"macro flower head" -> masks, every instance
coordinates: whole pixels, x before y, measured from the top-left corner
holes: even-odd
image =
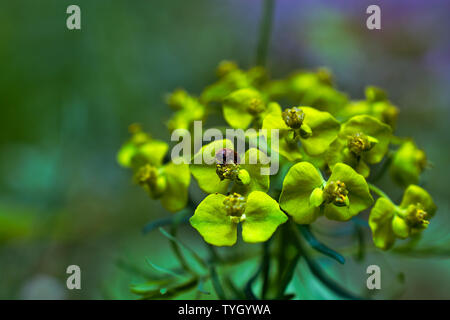
[[[398,183],[401,186],[407,186],[411,184],[418,184],[420,174],[427,168],[428,164],[427,158],[425,152],[417,147],[413,141],[408,141],[403,143],[395,153],[394,153],[390,167],[390,173],[394,181]]]
[[[317,110],[313,108],[304,106],[288,108],[282,111],[280,106],[276,103],[272,103],[271,111],[264,119],[263,124],[263,128],[268,130],[279,129],[279,150],[274,150],[291,161],[301,160],[302,156],[300,148],[300,143],[305,153],[311,156],[317,156],[323,154],[328,148],[330,144],[336,137],[340,127],[339,123],[330,113]]]
[[[369,177],[370,171],[369,164],[375,164],[381,161],[387,152],[390,140],[392,135],[392,131],[390,127],[371,116],[365,115],[359,115],[353,117],[343,124],[336,139],[331,144],[326,155],[326,160],[330,168],[339,163],[343,163],[347,164],[353,168],[359,173],[365,177]]]
[[[374,243],[379,248],[386,250],[393,246],[397,238],[404,239],[417,234],[428,227],[430,220],[434,215],[436,211],[436,206],[433,200],[427,191],[416,185],[410,185],[405,191],[401,202],[398,206],[385,197],[380,197],[371,211],[369,219],[369,225],[372,231]]]
[[[181,210],[186,206],[188,199],[188,189],[190,182],[190,174],[188,164],[176,164],[171,161],[163,164],[163,160],[168,150],[168,145],[161,141],[152,139],[147,133],[143,132],[139,125],[133,125],[129,128],[132,135],[131,139],[122,146],[117,156],[119,164],[124,167],[133,169],[134,175],[134,181],[144,189],[152,199],[160,199],[163,206],[169,211],[174,212]]]
[[[369,207],[373,202],[368,186],[364,178],[349,166],[341,163],[336,164],[332,169],[330,176],[326,182],[321,173],[310,162],[300,162],[291,167],[284,180],[283,187],[280,198],[280,207],[286,212],[291,215],[296,222],[300,224],[309,224],[315,221],[319,216],[324,215],[329,219],[341,221],[346,221]]]
[[[346,105],[338,112],[338,116],[344,120],[347,120],[356,115],[370,115],[374,117],[394,129],[396,127],[399,109],[388,100],[386,92],[379,88],[374,86],[368,86],[365,90],[366,99],[364,100],[352,101]]]
[[[205,118],[206,114],[206,107],[196,98],[188,94],[185,90],[181,89],[177,89],[172,93],[167,96],[166,101],[168,105],[171,109],[175,111],[173,115],[167,124],[169,131],[173,131],[177,129],[184,129],[189,130],[193,122],[197,120],[201,120]]]
[[[212,194],[206,197],[198,206],[190,220],[191,225],[197,230],[207,243],[217,246],[231,246],[235,244],[237,240],[237,228],[238,224],[242,224],[242,237],[245,242],[254,243],[267,241],[272,235],[280,224],[286,222],[288,218],[280,209],[278,203],[264,192],[258,191],[253,191],[246,197],[236,193],[226,196],[222,194]]]
[[[262,174],[261,169],[269,166],[267,156],[261,151],[256,148],[251,148],[243,154],[239,155],[234,149],[234,144],[228,139],[224,139],[209,143],[201,148],[193,157],[193,162],[190,166],[191,173],[196,180],[200,188],[207,193],[220,193],[225,194],[229,191],[243,194],[247,194],[253,191],[268,191],[270,180],[269,175]]]

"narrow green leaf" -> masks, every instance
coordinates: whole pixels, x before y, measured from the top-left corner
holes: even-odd
[[[184,278],[185,276],[181,274],[171,270],[157,265],[152,262],[148,259],[146,259],[147,263],[154,269],[157,271],[171,275],[175,277]]]
[[[342,264],[346,263],[345,262],[345,258],[342,255],[318,241],[312,233],[308,225],[299,225],[298,228],[299,229],[301,234],[306,241],[307,241],[309,245],[317,251],[337,261]]]
[[[171,241],[175,243],[181,247],[185,250],[189,252],[192,256],[202,267],[206,269],[208,268],[206,262],[191,248],[184,244],[179,240],[177,238],[170,234],[161,227],[160,226],[159,230],[163,235]]]

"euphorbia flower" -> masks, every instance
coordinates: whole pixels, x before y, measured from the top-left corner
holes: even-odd
[[[168,211],[175,212],[181,210],[186,206],[188,199],[188,187],[190,183],[190,177],[189,166],[186,164],[175,164],[171,162],[163,164],[163,159],[168,149],[168,145],[162,141],[154,140],[147,134],[143,132],[139,126],[133,125],[130,129],[133,135],[131,139],[123,145],[118,154],[118,160],[119,164],[125,167],[133,169],[135,181],[144,188],[152,199],[161,199],[162,204]]]
[[[315,72],[297,72],[285,79],[271,81],[264,86],[264,91],[272,101],[286,100],[292,103],[307,105],[323,111],[334,113],[342,108],[348,101],[347,95],[336,90],[333,86],[332,75],[328,69],[320,68]]]
[[[266,78],[266,72],[264,68],[259,66],[250,69],[246,71],[239,69],[236,63],[229,61],[222,61],[217,68],[218,81],[205,88],[201,95],[200,101],[205,104],[216,103],[221,103],[223,99],[234,91],[245,88],[257,88],[262,80]]]
[[[190,219],[191,224],[201,235],[207,243],[218,246],[231,246],[235,244],[237,239],[237,224],[242,223],[242,237],[245,242],[254,243],[267,241],[272,235],[280,224],[286,222],[288,218],[280,209],[278,203],[264,192],[254,191],[246,197],[236,193],[227,196],[220,194],[213,194],[206,197],[199,205]]]
[[[177,129],[184,129],[189,130],[191,126],[194,121],[204,119],[206,113],[206,109],[204,105],[199,102],[197,98],[189,95],[186,91],[182,89],[178,89],[171,94],[167,97],[167,103],[175,112],[171,119],[168,121],[167,125],[170,131]]]
[[[390,167],[390,172],[392,177],[399,185],[403,186],[407,186],[411,184],[418,184],[420,174],[424,171],[427,166],[427,158],[425,152],[417,147],[413,141],[407,141],[401,145],[399,149],[394,153]]]
[[[117,155],[117,159],[120,165],[124,167],[136,169],[147,163],[154,165],[160,164],[168,150],[168,145],[163,141],[152,139],[150,135],[144,132],[139,124],[131,124],[129,130],[132,136],[125,144],[123,144]]]
[[[343,124],[337,138],[331,144],[326,156],[327,163],[331,169],[336,163],[345,163],[351,166],[359,173],[365,177],[369,177],[370,169],[367,164],[375,164],[381,161],[388,150],[388,146],[391,138],[391,128],[387,125],[381,122],[372,116],[362,115],[355,116]]]
[[[428,192],[416,185],[410,185],[405,192],[401,203],[398,207],[388,199],[384,197],[380,197],[371,211],[369,219],[369,225],[372,231],[374,244],[379,248],[386,250],[394,245],[396,238],[404,239],[420,232],[428,227],[430,218],[435,214],[437,208]]]
[[[275,150],[288,159],[288,160],[293,161],[301,159],[301,154],[298,143],[300,141],[302,146],[307,154],[311,156],[316,156],[325,152],[332,141],[336,138],[340,125],[330,113],[319,111],[313,108],[307,107],[295,107],[282,111],[280,106],[276,103],[272,103],[271,112],[264,118],[263,125],[263,129],[267,129],[269,135],[271,129],[279,129],[279,150]]]
[[[348,104],[338,112],[338,118],[343,118],[343,122],[356,115],[362,115],[364,114],[373,116],[382,122],[388,124],[391,128],[395,128],[399,112],[398,108],[389,101],[385,92],[377,87],[372,86],[368,86],[365,91],[366,99],[367,100],[353,101]]]
[[[282,192],[280,198],[280,207],[287,213],[292,216],[297,223],[302,224],[310,224],[323,214],[329,219],[341,221],[346,221],[366,209],[373,203],[373,199],[369,191],[368,186],[364,178],[353,170],[350,166],[340,163],[336,164],[332,169],[332,173],[327,182],[324,180],[320,172],[309,162],[300,162],[291,167],[284,180]]]
[[[252,191],[261,191],[266,192],[269,188],[269,175],[265,175],[261,173],[261,168],[268,168],[269,165],[267,156],[262,152],[255,148],[251,148],[243,154],[239,155],[235,152],[233,143],[227,139],[212,142],[202,147],[193,157],[193,162],[190,166],[192,174],[197,181],[200,188],[207,193],[227,193],[231,183],[233,182],[232,191],[247,194]]]
[[[266,99],[258,90],[251,88],[244,88],[232,92],[223,99],[223,112],[224,118],[231,127],[238,129],[247,129],[253,122],[258,127],[259,127],[266,114],[271,112],[270,107],[273,105],[266,103]]]

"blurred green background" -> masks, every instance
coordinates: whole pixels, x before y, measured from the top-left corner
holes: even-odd
[[[127,127],[132,122],[139,122],[158,139],[170,141],[165,123],[171,114],[164,103],[164,94],[182,86],[195,95],[214,80],[214,67],[223,59],[235,60],[245,69],[254,63],[262,0],[110,1],[23,0],[0,2],[0,299],[48,298],[71,299],[136,298],[129,291],[129,284],[139,279],[139,272],[117,267],[118,259],[145,271],[147,257],[162,265],[174,265],[166,240],[157,232],[144,236],[140,230],[150,220],[168,215],[157,201],[150,200],[142,190],[132,184],[129,172],[120,168],[115,160],[117,150],[128,136]],[[434,167],[425,173],[421,183],[433,196],[439,208],[415,253],[399,254],[373,251],[362,264],[350,259],[345,266],[324,263],[330,275],[343,285],[358,292],[365,287],[366,265],[379,264],[383,269],[383,288],[378,297],[414,298],[434,299],[450,299],[449,226],[449,152],[450,79],[449,2],[409,0],[389,1],[277,0],[268,67],[274,77],[283,77],[295,69],[326,66],[334,72],[339,89],[348,92],[352,98],[362,98],[365,85],[376,85],[386,89],[401,112],[397,133],[402,136],[413,136],[421,148],[425,149]],[[306,269],[303,283],[290,285],[307,287],[298,298],[336,298],[308,276]],[[380,4],[382,12],[382,31],[371,31],[366,28],[366,9],[371,4]],[[82,30],[72,32],[66,28],[66,7],[74,3],[81,7]],[[82,290],[67,290],[65,269],[72,264],[80,265],[82,273]],[[194,230],[185,227],[182,235],[195,245],[201,242]],[[402,191],[386,180],[381,185],[398,200]],[[332,247],[336,239],[323,237],[324,241]]]

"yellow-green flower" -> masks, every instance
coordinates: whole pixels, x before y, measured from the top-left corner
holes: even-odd
[[[375,164],[381,161],[388,150],[389,143],[391,138],[391,128],[387,125],[381,122],[372,116],[364,115],[359,115],[353,117],[342,125],[339,133],[337,137],[331,144],[326,156],[326,160],[330,168],[337,163],[345,163],[351,166],[359,173],[365,177],[369,177],[370,169],[367,164]]]
[[[258,128],[264,117],[270,110],[270,105],[268,106],[264,97],[258,90],[251,88],[243,88],[232,92],[223,99],[223,114],[224,118],[231,127],[238,129],[246,129],[254,122]]]
[[[223,99],[234,91],[245,88],[257,88],[266,77],[266,72],[264,68],[260,67],[255,67],[245,71],[239,69],[236,63],[229,61],[222,61],[217,68],[218,81],[205,88],[200,97],[201,102],[205,104],[218,103],[222,103]]]
[[[236,193],[227,196],[220,194],[212,194],[206,197],[199,205],[190,219],[191,225],[199,232],[206,242],[216,246],[231,246],[235,244],[237,240],[237,224],[242,224],[242,235],[244,242],[253,243],[268,241],[279,225],[287,221],[287,216],[281,211],[277,202],[265,193],[260,191],[253,191],[246,197]]]
[[[181,89],[177,89],[167,97],[167,103],[175,112],[167,124],[170,131],[177,129],[182,129],[189,130],[193,122],[197,120],[202,120],[205,118],[206,110],[205,106],[196,98],[188,94],[185,90]]]
[[[235,152],[233,143],[227,139],[212,142],[202,147],[193,157],[193,162],[190,166],[191,171],[199,186],[202,190],[208,193],[226,193],[231,190],[233,192],[238,192],[244,195],[254,191],[268,191],[270,178],[268,174],[262,174],[261,169],[269,167],[268,158],[264,153],[255,148],[251,148],[243,154],[239,155]],[[223,159],[224,154],[232,155]]]
[[[424,171],[427,166],[427,158],[425,152],[417,147],[413,141],[407,141],[401,145],[399,149],[394,153],[390,167],[390,173],[392,177],[399,185],[403,186],[407,186],[410,184],[418,184],[420,174]]]
[[[401,203],[398,207],[388,199],[383,197],[379,198],[371,211],[369,219],[369,225],[372,231],[373,239],[375,246],[381,249],[386,250],[390,248],[394,245],[396,238],[404,239],[420,232],[428,227],[429,221],[435,213],[437,208],[428,192],[416,185],[410,185],[405,192]]]
[[[399,109],[389,101],[385,92],[377,87],[369,86],[365,89],[366,100],[353,101],[348,104],[338,112],[338,117],[347,120],[356,115],[362,115],[364,114],[373,116],[382,122],[390,126],[395,129],[399,112]]]
[[[269,139],[271,139],[270,134],[270,130],[275,129],[279,130],[279,149],[274,151],[279,153],[291,161],[295,161],[302,158],[299,146],[299,142],[307,154],[311,156],[317,156],[324,153],[328,148],[330,144],[336,137],[339,131],[340,126],[338,122],[330,113],[317,110],[313,108],[304,106],[290,108],[282,111],[280,106],[276,103],[271,103],[270,112],[264,119],[262,128],[268,130]]]
[[[349,166],[341,163],[336,164],[332,169],[332,173],[327,182],[324,180],[320,172],[309,162],[300,162],[291,167],[284,180],[282,191],[280,198],[280,207],[291,216],[298,224],[309,224],[315,221],[319,216],[323,214],[329,219],[341,221],[346,221],[366,209],[373,203],[373,199],[370,193],[365,179],[361,175],[357,173]]]
[[[170,162],[163,164],[163,159],[168,150],[168,145],[162,141],[152,139],[149,135],[142,131],[139,125],[133,125],[129,128],[132,134],[132,138],[122,146],[118,154],[118,161],[121,166],[133,169],[135,182],[143,187],[152,199],[161,199],[162,204],[168,211],[175,212],[181,210],[186,206],[188,199],[188,187],[190,183],[190,177],[189,166],[186,164],[177,164]]]

